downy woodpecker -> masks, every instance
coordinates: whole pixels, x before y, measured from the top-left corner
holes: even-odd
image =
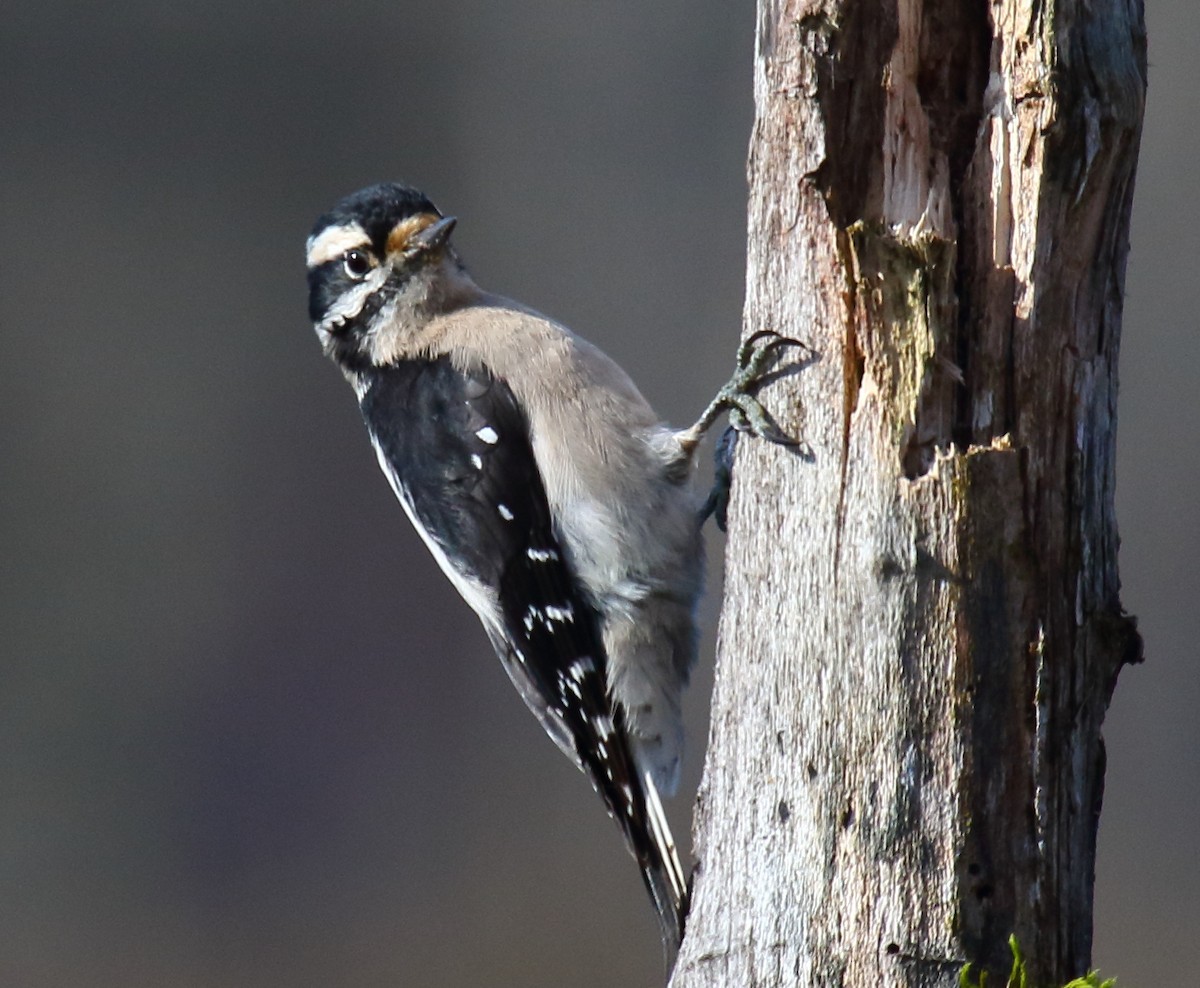
[[[682,936],[688,886],[659,799],[677,788],[682,744],[680,699],[696,654],[695,604],[702,591],[702,506],[692,486],[694,452],[708,427],[727,408],[737,426],[777,442],[788,443],[751,395],[758,378],[785,340],[772,333],[755,336],[739,352],[738,372],[693,427],[677,431],[662,423],[624,371],[596,347],[521,304],[482,291],[469,276],[449,240],[456,219],[442,215],[422,192],[397,184],[381,184],[348,196],[318,220],[306,244],[310,315],[322,346],[352,385],[383,472],[408,516],[448,578],[477,615],[512,682],[552,740],[585,772],[623,831],[657,909],[670,964]]]

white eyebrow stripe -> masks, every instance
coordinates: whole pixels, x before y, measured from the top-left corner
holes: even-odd
[[[355,222],[328,228],[309,238],[307,245],[307,267],[311,269],[341,256],[344,252],[353,248],[365,246],[370,243],[370,239],[360,224]]]

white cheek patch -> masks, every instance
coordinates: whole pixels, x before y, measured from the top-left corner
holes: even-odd
[[[369,297],[382,288],[387,279],[389,268],[384,265],[373,270],[365,280],[343,293],[329,309],[319,328],[326,331],[337,329],[360,314]]]
[[[340,257],[344,253],[349,250],[370,245],[370,240],[362,226],[357,223],[351,223],[328,228],[309,238],[306,246],[307,250],[306,264],[310,270],[322,264]]]

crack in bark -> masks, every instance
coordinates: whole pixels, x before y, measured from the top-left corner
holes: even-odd
[[[856,259],[850,238],[845,231],[838,230],[836,235],[841,269],[847,282],[843,294],[845,317],[842,353],[843,371],[842,427],[839,469],[839,489],[836,511],[835,545],[833,567],[835,582],[840,571],[842,540],[845,524],[846,493],[850,458],[851,427],[854,413],[857,408],[865,367],[864,355],[858,345],[856,329],[858,276]]]

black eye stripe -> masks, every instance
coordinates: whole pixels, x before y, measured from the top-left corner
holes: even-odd
[[[361,288],[362,281],[350,278],[345,271],[343,258],[338,257],[325,262],[309,271],[310,302],[310,317],[314,323],[321,323],[347,293]],[[388,280],[367,294],[358,312],[346,319],[343,325],[346,330],[360,330],[396,295],[396,286]]]
[[[344,280],[343,259],[339,256],[323,262],[309,271],[309,279],[312,284],[326,284],[339,279]]]

